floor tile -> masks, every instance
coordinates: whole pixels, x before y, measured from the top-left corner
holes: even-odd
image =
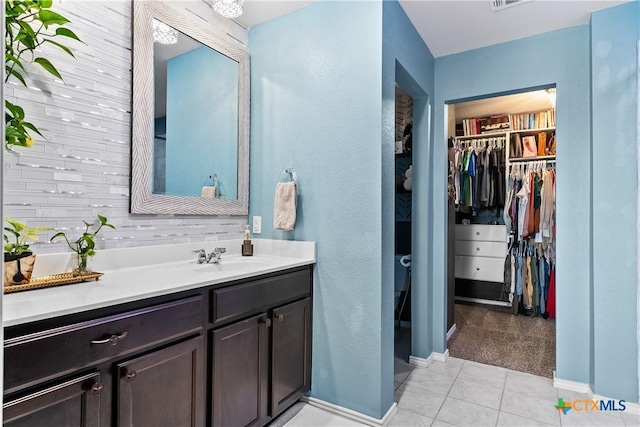
[[[331,413],[316,407],[309,405],[304,405],[306,406],[288,422],[284,425],[288,427],[361,427],[366,425],[354,421]]]
[[[541,398],[550,398],[554,400],[558,398],[557,390],[553,386],[553,381],[550,379],[526,373],[508,370],[505,385],[505,390],[511,390],[527,394]]]
[[[465,362],[458,376],[459,379],[478,383],[498,388],[503,389],[507,373],[506,369],[488,365],[485,365],[473,362]]]
[[[624,422],[626,426],[632,427],[631,426],[635,427],[640,426],[640,414],[628,412],[624,411],[626,412],[619,413]]]
[[[553,406],[557,404],[557,400],[547,399],[549,398],[542,399],[527,394],[516,392],[512,390],[505,390],[502,397],[501,411],[537,421],[546,424],[560,426],[560,412]]]
[[[583,426],[596,427],[600,426],[607,427],[625,426],[623,419],[616,413],[612,413],[592,411],[587,411],[579,412],[571,410],[566,414],[562,414],[560,417],[562,426],[572,427],[577,426]]]
[[[497,419],[498,411],[493,409],[471,403],[465,402],[451,397],[447,397],[440,410],[436,418],[437,420],[441,420],[457,426],[495,426]]]
[[[497,427],[531,427],[542,426],[546,424],[544,424],[536,420],[529,419],[519,416],[511,414],[501,411],[498,416]]]
[[[499,409],[502,397],[503,389],[493,387],[478,383],[457,379],[454,383],[449,393],[449,396],[454,398],[494,409]]]
[[[449,427],[454,426],[454,425],[441,420],[436,419],[431,425],[431,427]]]
[[[455,376],[452,376],[428,370],[429,369],[415,369],[408,377],[403,384],[445,395],[448,393],[452,385],[455,380]]]
[[[462,368],[464,362],[463,360],[449,357],[446,362],[435,361],[430,364],[426,369],[431,371],[440,373],[445,374],[451,376],[457,376]]]
[[[406,410],[401,410],[400,408],[390,423],[388,427],[402,427],[413,426],[420,427],[425,426],[427,427],[431,425],[434,419]]]
[[[426,417],[435,418],[446,396],[444,395],[406,385],[402,385],[395,393],[395,401],[397,402],[399,410],[405,410],[413,412]]]

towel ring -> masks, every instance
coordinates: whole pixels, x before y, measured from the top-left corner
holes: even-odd
[[[288,168],[281,172],[281,173],[279,177],[278,182],[297,182],[297,175],[294,169],[292,168]]]

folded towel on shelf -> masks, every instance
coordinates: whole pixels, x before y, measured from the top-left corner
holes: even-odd
[[[201,197],[204,198],[217,198],[218,196],[218,187],[216,186],[203,186],[201,192]]]
[[[274,207],[274,229],[288,231],[293,230],[296,221],[297,187],[295,182],[281,182],[277,183]]]

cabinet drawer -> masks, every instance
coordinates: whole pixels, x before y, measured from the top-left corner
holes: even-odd
[[[506,257],[507,250],[507,246],[506,242],[489,242],[481,241],[459,240],[455,242],[455,255],[464,256],[471,256],[503,258]]]
[[[118,355],[131,352],[198,331],[203,329],[203,308],[202,295],[94,320],[65,326],[7,340],[4,345],[5,377],[5,394],[44,380],[58,376],[89,365],[94,365]],[[29,361],[29,367],[24,367],[24,361]]]
[[[486,225],[474,224],[464,225],[456,224],[455,229],[455,240],[475,240],[488,241],[505,242],[507,241],[506,226],[502,225]]]
[[[478,257],[456,256],[455,261],[455,278],[461,278],[475,280],[495,282],[504,282],[504,259],[496,258]]]
[[[273,277],[258,280],[243,284],[212,290],[211,305],[211,319],[212,323],[218,323],[242,316],[247,316],[281,303],[309,295],[311,290],[310,271],[305,269]]]

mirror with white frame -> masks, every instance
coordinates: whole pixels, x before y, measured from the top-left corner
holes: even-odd
[[[238,47],[231,41],[223,39],[194,18],[184,16],[160,1],[133,1],[134,16],[133,35],[133,88],[131,213],[147,214],[247,215],[248,207],[249,62],[246,50]]]

